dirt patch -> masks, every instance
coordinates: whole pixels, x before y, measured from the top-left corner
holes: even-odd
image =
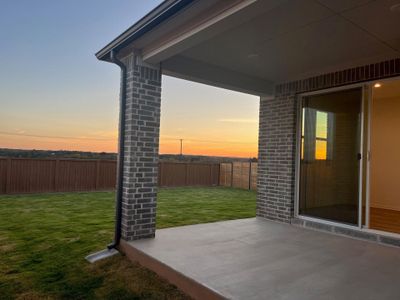
[[[0,252],[3,253],[9,252],[15,249],[15,245],[13,244],[2,244],[4,245],[0,245]]]

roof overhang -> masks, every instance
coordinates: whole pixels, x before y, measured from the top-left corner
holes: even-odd
[[[166,0],[151,12],[95,55],[100,59],[109,60],[109,52],[113,49],[118,51],[121,57],[133,51],[140,53],[144,61],[151,64],[161,64],[164,74],[258,95],[271,94],[275,83],[303,78],[337,70],[394,58],[400,57],[400,14],[390,9],[398,0],[349,0],[343,1],[329,0],[182,0]]]
[[[110,52],[113,50],[118,51],[122,49],[156,27],[169,18],[195,1],[193,0],[166,0],[159,5],[134,24],[99,51],[95,55],[99,60],[110,61]]]

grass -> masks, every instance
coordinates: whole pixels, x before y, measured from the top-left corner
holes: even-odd
[[[114,224],[114,193],[110,192],[46,194],[12,196],[0,196],[0,299],[188,299],[185,295],[150,271],[129,261],[124,256],[118,256],[92,264],[87,263],[83,258],[88,254],[103,249],[112,239]],[[251,217],[255,215],[255,193],[250,191],[224,188],[169,188],[159,190],[158,203],[157,228],[209,222],[223,220]]]

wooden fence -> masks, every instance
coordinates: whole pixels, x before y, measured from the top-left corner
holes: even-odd
[[[67,159],[36,159],[14,158],[0,158],[0,194],[11,194],[59,192],[114,190],[116,182],[116,160],[89,160]],[[225,186],[246,189],[256,189],[257,175],[257,163],[242,162],[224,163],[219,164],[215,163],[184,163],[160,162],[159,169],[158,185],[164,187],[191,186]]]
[[[159,166],[159,173],[158,182],[159,186],[165,187],[184,186],[219,186],[219,164],[217,163],[208,164],[202,163],[176,163],[162,162]]]
[[[67,159],[35,159],[13,158],[0,158],[0,194],[14,194],[33,193],[56,192],[89,191],[114,190],[116,183],[116,160],[89,160]],[[160,186],[217,186],[219,183],[219,164],[187,163],[176,163],[162,162],[159,166],[159,178],[158,182]]]
[[[34,159],[12,158],[0,158],[0,194],[14,194],[31,193],[54,192],[88,191],[105,190],[110,190],[115,188],[116,168],[116,162],[112,160],[90,160],[56,159]]]
[[[231,163],[220,163],[220,185],[223,186],[255,190],[257,187],[257,163],[253,162],[235,162]]]

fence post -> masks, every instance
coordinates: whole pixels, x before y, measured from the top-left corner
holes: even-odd
[[[7,195],[10,191],[11,179],[11,164],[12,166],[11,161],[12,163],[11,158],[8,158],[7,161],[7,166],[6,173],[7,171],[6,180],[5,192]]]
[[[56,159],[55,165],[54,176],[54,188],[55,192],[58,192],[59,188],[58,185],[59,179],[58,181],[59,175],[59,159]]]
[[[160,162],[158,164],[158,186],[162,186],[162,178],[163,170],[162,166],[163,168],[163,164],[164,163]]]
[[[221,184],[220,180],[221,182],[221,163],[219,163],[218,166],[218,173],[217,186],[220,186]]]
[[[188,184],[188,163],[185,163],[185,186],[189,185]]]
[[[252,163],[250,160],[249,165],[249,188],[247,189],[251,190],[251,183],[252,173],[251,175],[252,169]]]
[[[235,163],[231,162],[231,187],[233,187],[233,183],[234,169],[234,164]]]
[[[212,187],[213,185],[213,177],[212,168],[212,164],[208,164],[209,170],[209,177],[210,181],[209,183]]]
[[[96,160],[96,170],[95,185],[95,190],[97,191],[99,188],[100,172],[100,160]]]

